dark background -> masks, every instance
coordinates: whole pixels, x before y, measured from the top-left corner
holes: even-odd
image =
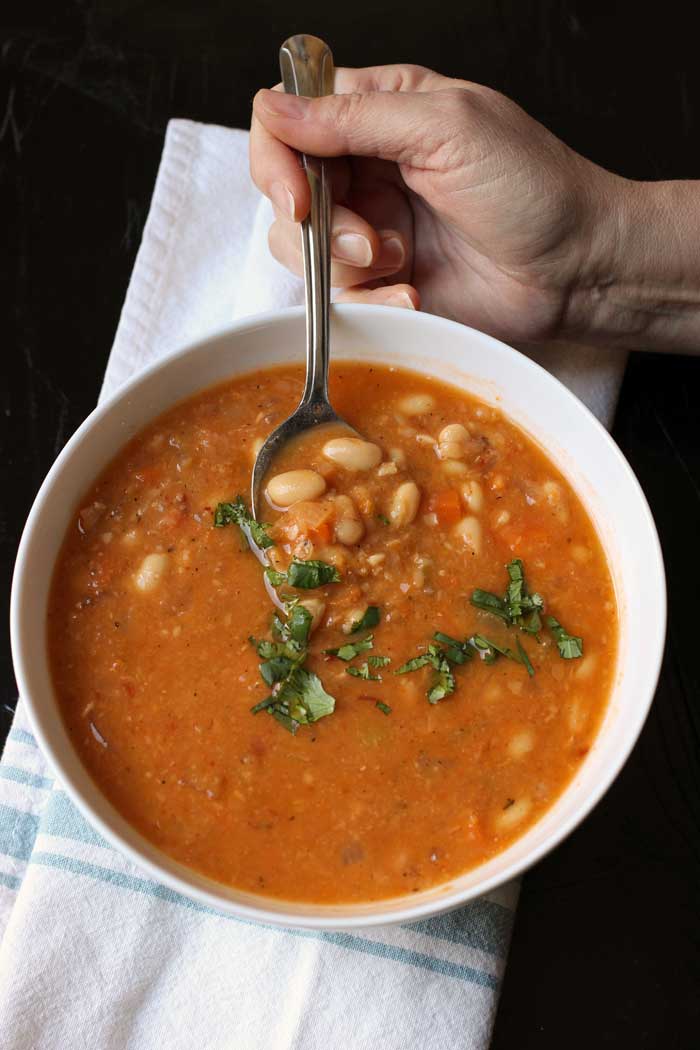
[[[203,2],[55,2],[43,4],[4,2],[0,10],[0,298],[3,326],[0,444],[2,475],[0,562],[8,583],[21,526],[43,476],[67,438],[94,406],[149,204],[167,121],[172,116],[246,127],[254,89],[277,81],[277,45],[292,32],[314,32],[330,41],[339,65],[410,61],[483,82],[511,95],[576,149],[630,178],[700,177],[700,65],[690,6],[509,0],[464,0],[428,5],[415,15],[409,4],[376,0],[370,5]],[[585,824],[525,878],[494,1037],[494,1050],[630,1047],[672,1050],[699,1046],[700,766],[698,756],[700,464],[697,409],[700,359],[638,354],[631,357],[613,433],[641,479],[659,528],[669,576],[670,632],[658,695],[640,742],[615,785]],[[2,648],[0,729],[8,729],[15,697],[8,646]]]

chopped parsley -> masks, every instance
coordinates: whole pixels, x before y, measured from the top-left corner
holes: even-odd
[[[473,591],[470,600],[472,605],[501,619],[509,626],[518,628],[526,633],[534,635],[539,642],[538,632],[542,629],[543,620],[544,598],[538,593],[529,593],[525,578],[523,564],[520,559],[513,559],[506,567],[509,580],[505,594],[502,598],[493,593],[478,589]],[[579,637],[570,635],[553,616],[545,616],[544,621],[549,628],[557,644],[560,656],[566,660],[581,657],[583,653],[583,640]],[[534,669],[522,645],[517,641],[517,656],[507,653],[524,664],[530,675],[534,675]]]
[[[382,679],[381,675],[375,675],[371,673],[369,665],[366,660],[362,665],[347,667],[346,671],[349,675],[369,681],[381,681]]]
[[[378,625],[380,621],[380,609],[376,606],[368,606],[364,613],[360,619],[352,623],[349,633],[353,634],[365,629],[369,629]]]
[[[506,566],[509,580],[504,597],[479,589],[474,590],[471,596],[471,604],[482,611],[488,612],[498,617],[510,626],[516,626],[528,633],[536,634],[541,628],[541,612],[544,606],[544,599],[537,593],[529,594],[524,575],[523,564],[520,559],[514,559]]]
[[[476,634],[469,639],[469,643],[485,663],[490,664],[494,663],[499,656],[503,656],[523,665],[531,677],[536,673],[526,651],[518,639],[516,639],[516,651],[506,647],[501,646],[480,634]]]
[[[266,568],[265,573],[273,587],[277,588],[286,583],[290,586],[299,589],[314,589],[330,583],[340,582],[341,578],[336,567],[319,560],[310,560],[304,561],[294,558],[290,564],[286,573],[278,571],[270,567]]]
[[[430,703],[436,703],[453,693],[456,687],[452,666],[464,664],[476,654],[487,664],[494,663],[501,655],[525,666],[529,675],[534,675],[534,669],[525,650],[517,640],[517,651],[501,646],[479,634],[462,641],[441,632],[435,632],[433,636],[434,641],[429,643],[426,652],[412,658],[396,670],[395,674],[410,673],[427,666],[433,667],[434,672],[427,694]]]
[[[551,632],[557,644],[560,656],[565,659],[580,658],[583,654],[583,641],[581,637],[571,636],[553,616],[546,616],[545,621]]]
[[[380,701],[375,701],[375,707],[379,709],[384,715],[389,715],[392,711],[391,707],[385,703]]]
[[[337,648],[324,650],[324,654],[334,656],[346,662],[351,660],[361,653],[373,649],[373,635],[369,634],[364,639],[354,642],[345,644]]]
[[[247,540],[262,550],[274,546],[274,542],[267,532],[268,526],[255,520],[249,512],[243,498],[239,495],[234,502],[221,502],[217,505],[214,515],[214,526],[219,528],[227,526],[232,523],[238,525]]]
[[[377,655],[371,655],[368,659],[369,665],[377,668],[387,666],[391,662],[391,658],[387,656]]]
[[[262,661],[259,670],[264,682],[271,688],[271,694],[250,709],[255,714],[265,709],[288,731],[295,735],[300,725],[310,724],[334,712],[335,700],[324,689],[318,676],[303,667],[308,654],[308,646],[312,617],[308,610],[295,603],[288,611],[287,619],[283,621],[276,615],[273,621],[273,630],[279,640],[249,638]]]
[[[456,685],[450,665],[451,654],[459,653],[459,658],[452,662],[463,663],[467,658],[461,650],[461,644],[448,636],[441,636],[449,642],[445,647],[441,648],[433,642],[429,643],[427,651],[411,659],[398,668],[394,673],[398,675],[413,672],[425,666],[431,666],[434,672],[427,693],[428,700],[431,704],[435,704],[454,692]]]

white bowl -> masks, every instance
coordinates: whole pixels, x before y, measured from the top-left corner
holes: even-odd
[[[454,880],[421,893],[374,903],[330,906],[271,900],[228,888],[182,866],[151,845],[116,812],[81,765],[59,715],[47,662],[45,631],[47,601],[53,568],[67,527],[83,492],[128,439],[175,402],[229,376],[278,363],[303,360],[304,316],[297,308],[243,321],[150,367],[101,404],[79,428],[51,469],[35,501],[20,544],[13,584],[11,619],[13,651],[18,683],[37,737],[61,783],[88,821],[114,846],[160,882],[200,902],[236,916],[288,926],[333,929],[412,921],[454,908],[513,878],[553,848],[587,815],[615,778],[637,739],[653,697],[663,652],[666,604],[664,570],[657,534],[646,500],[631,469],[610,436],[586,408],[550,374],[513,349],[481,333],[434,316],[397,309],[353,305],[334,308],[332,324],[333,357],[370,360],[407,367],[444,379],[499,407],[541,445],[577,491],[597,527],[613,573],[620,614],[619,655],[612,695],[597,739],[571,784],[537,823],[502,853]]]

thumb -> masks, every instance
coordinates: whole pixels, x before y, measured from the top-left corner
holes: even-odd
[[[369,156],[418,167],[428,167],[440,147],[455,136],[456,98],[455,89],[435,92],[375,92],[331,95],[312,99],[264,89],[258,92],[254,101],[254,115],[273,136],[297,150],[320,157],[331,157],[348,155]]]

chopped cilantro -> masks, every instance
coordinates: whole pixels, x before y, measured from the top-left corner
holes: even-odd
[[[410,673],[428,665],[432,667],[435,672],[427,692],[427,696],[430,703],[435,704],[454,692],[456,685],[450,666],[451,654],[459,653],[459,657],[452,662],[463,663],[466,659],[459,643],[447,636],[442,636],[440,640],[447,639],[449,644],[444,649],[433,643],[429,643],[427,652],[410,659],[393,673],[398,674]]]
[[[214,526],[219,528],[234,523],[241,529],[247,539],[259,548],[264,549],[274,546],[274,542],[266,531],[268,527],[265,523],[257,522],[250,514],[242,497],[239,495],[234,502],[221,502],[217,505],[214,516]]]
[[[472,605],[483,611],[492,613],[507,622],[510,620],[506,611],[504,601],[495,594],[479,589],[475,589],[472,593],[470,600]]]
[[[330,564],[317,560],[302,561],[294,558],[285,574],[269,567],[264,570],[273,587],[277,588],[286,583],[290,586],[300,589],[313,589],[331,583],[340,582],[341,578],[336,568]]]
[[[254,714],[266,709],[285,728],[294,735],[300,725],[312,723],[334,711],[335,701],[324,689],[317,675],[305,669],[303,665],[308,653],[307,646],[311,627],[312,617],[308,610],[301,605],[294,602],[287,606],[287,618],[285,622],[275,615],[272,629],[280,641],[250,639],[262,661],[259,668],[261,676],[272,691],[270,695],[250,709]]]
[[[268,566],[265,570],[265,574],[270,582],[273,588],[277,588],[284,584],[287,580],[286,574],[278,571],[273,568]]]
[[[369,665],[377,668],[387,666],[391,662],[391,658],[387,656],[377,655],[371,655],[368,659]]]
[[[365,629],[369,629],[378,625],[380,621],[380,609],[376,606],[368,606],[363,615],[360,619],[352,623],[349,633],[353,634]]]
[[[551,632],[557,644],[560,656],[565,659],[572,659],[581,657],[583,654],[583,641],[581,637],[570,635],[553,616],[546,616],[545,621]]]
[[[517,627],[524,632],[537,636],[542,627],[542,615],[544,608],[544,598],[538,593],[529,593],[526,583],[523,564],[520,559],[514,559],[506,566],[509,580],[504,598],[500,598],[496,595],[482,590],[475,590],[471,596],[471,603],[482,611],[488,612],[498,617],[510,626]],[[544,619],[557,643],[560,655],[566,659],[579,658],[583,653],[583,642],[581,638],[569,634],[554,617],[549,616]],[[530,675],[535,673],[524,649],[518,644],[518,658],[526,667]]]
[[[381,676],[372,674],[369,667],[368,662],[364,662],[361,666],[353,666],[346,668],[346,673],[354,677],[360,678],[364,680],[373,681],[380,681],[382,680]]]
[[[375,701],[375,706],[385,715],[389,715],[393,709],[385,703],[380,701]]]
[[[433,636],[435,640],[443,644],[446,658],[451,662],[461,665],[473,657],[473,651],[468,642],[461,642],[441,632],[435,632]]]
[[[516,638],[516,647],[519,655],[520,661],[525,667],[527,672],[530,677],[534,676],[535,672],[534,668],[526,652],[519,639],[520,638]]]
[[[364,639],[354,642],[345,644],[338,648],[323,650],[328,655],[335,656],[344,661],[349,661],[353,659],[362,652],[373,649],[373,635],[369,634]]]

